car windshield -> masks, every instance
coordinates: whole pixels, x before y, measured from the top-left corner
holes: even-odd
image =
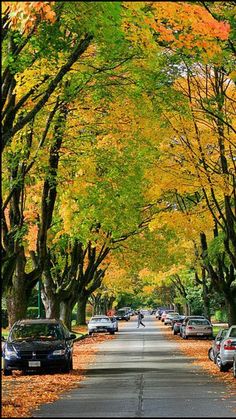
[[[194,320],[189,320],[188,323],[188,325],[210,325],[209,321],[208,320],[200,319],[192,319]]]
[[[90,321],[90,323],[94,323],[98,322],[105,323],[109,323],[110,321],[110,319],[104,318],[92,318]]]
[[[232,328],[231,332],[230,333],[230,337],[236,337],[236,328]]]
[[[9,336],[9,341],[38,340],[58,340],[63,339],[63,333],[60,325],[54,324],[43,323],[41,324],[32,324],[16,325],[12,330]]]

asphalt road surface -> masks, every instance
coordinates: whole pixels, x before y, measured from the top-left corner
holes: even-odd
[[[89,368],[85,379],[80,382],[80,387],[67,392],[57,401],[51,404],[42,405],[38,410],[34,412],[33,417],[76,417],[80,418],[119,417],[153,417],[157,418],[166,417],[236,417],[236,399],[228,394],[224,383],[219,382],[213,377],[206,373],[199,367],[191,363],[189,358],[180,353],[175,342],[167,340],[158,325],[155,316],[145,316],[144,320],[146,327],[137,328],[136,316],[129,321],[125,323],[121,330],[116,334],[116,338],[100,344],[96,360]]]

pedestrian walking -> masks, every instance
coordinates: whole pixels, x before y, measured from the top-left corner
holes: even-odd
[[[142,321],[142,320],[144,317],[144,315],[139,311],[138,310],[138,315],[137,320],[138,318],[138,323],[137,328],[139,328],[140,324],[145,327],[145,325]]]

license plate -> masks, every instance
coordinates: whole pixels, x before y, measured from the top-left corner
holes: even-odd
[[[204,334],[202,333],[197,333],[197,335],[202,336]]]
[[[41,366],[41,362],[39,361],[29,361],[28,364],[29,367],[40,367]]]

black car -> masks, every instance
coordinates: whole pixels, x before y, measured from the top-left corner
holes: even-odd
[[[115,313],[115,318],[118,320],[126,320],[126,321],[130,320],[130,316],[127,310],[123,309],[118,309],[116,315]]]
[[[12,375],[12,370],[20,370],[25,371],[34,370],[38,371],[53,370],[58,370],[64,372],[68,372],[73,369],[73,340],[77,336],[71,333],[65,326],[62,321],[54,319],[28,319],[18,321],[13,325],[3,349],[3,369],[4,375]]]

